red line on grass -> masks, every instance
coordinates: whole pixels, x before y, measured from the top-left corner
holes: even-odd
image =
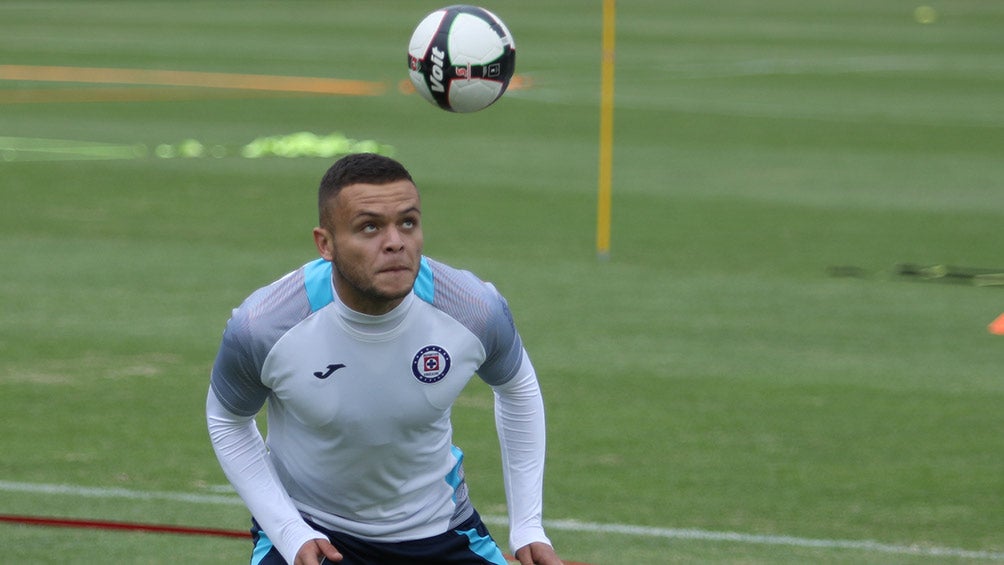
[[[9,515],[0,515],[0,522],[13,523],[25,525],[57,527],[82,528],[127,531],[137,531],[155,533],[164,533],[250,539],[250,531],[242,531],[178,526],[95,520],[71,519]]]

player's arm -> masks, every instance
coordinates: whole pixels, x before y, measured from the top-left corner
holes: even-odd
[[[502,454],[503,474],[510,521],[510,546],[523,564],[556,565],[561,563],[553,551],[551,542],[545,534],[542,523],[542,504],[545,449],[545,426],[543,402],[535,372],[529,359],[523,351],[520,368],[514,377],[503,384],[493,386],[495,397],[495,418]]]
[[[227,325],[211,374],[211,384],[206,403],[206,416],[210,440],[224,473],[270,540],[288,563],[296,562],[297,555],[305,545],[318,543],[322,538],[327,543],[326,537],[306,524],[288,496],[268,458],[268,451],[255,422],[255,416],[263,407],[270,391],[260,380],[261,352],[257,352],[245,309],[236,309]]]
[[[260,525],[288,563],[316,564],[322,555],[335,562],[341,558],[324,535],[312,529],[302,518],[278,480],[275,470],[268,461],[266,448],[253,416],[242,416],[229,411],[220,401],[211,389],[207,397],[206,414],[210,439],[224,473]],[[310,555],[314,556],[313,563],[309,559]]]

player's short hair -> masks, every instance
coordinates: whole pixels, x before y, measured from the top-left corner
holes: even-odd
[[[326,172],[322,178],[318,191],[318,205],[319,219],[322,226],[326,223],[333,200],[343,187],[355,184],[372,184],[379,185],[404,180],[414,182],[409,172],[402,164],[391,158],[373,153],[358,153],[345,156],[336,161]]]

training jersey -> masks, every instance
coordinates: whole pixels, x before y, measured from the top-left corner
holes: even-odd
[[[211,376],[211,393],[227,412],[246,417],[256,415],[267,402],[267,460],[292,503],[305,516],[327,528],[378,541],[414,540],[441,534],[473,514],[464,479],[461,450],[452,444],[450,407],[475,373],[492,387],[501,387],[529,368],[535,391],[540,394],[505,300],[493,287],[472,275],[423,256],[414,289],[393,311],[377,317],[352,311],[338,300],[332,284],[332,263],[319,258],[254,293],[232,313]],[[219,454],[223,442],[213,439]]]

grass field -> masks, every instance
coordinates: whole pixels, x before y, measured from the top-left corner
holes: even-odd
[[[331,158],[240,157],[239,148],[257,138],[309,132],[390,146],[423,189],[426,254],[478,273],[506,294],[540,377],[548,409],[549,449],[544,518],[564,559],[596,565],[686,563],[986,563],[1004,561],[1004,339],[986,328],[1004,309],[1004,287],[896,274],[899,263],[1004,270],[1004,3],[974,0],[932,2],[928,11],[903,0],[621,1],[618,6],[612,251],[609,261],[597,261],[595,247],[601,2],[516,0],[484,4],[505,19],[516,39],[521,87],[477,115],[449,115],[400,90],[410,30],[437,1],[165,2],[12,0],[0,4],[0,396],[3,400],[0,514],[149,523],[241,530],[249,518],[228,492],[205,433],[203,406],[212,361],[228,312],[252,291],[313,258],[314,190]],[[241,563],[250,556],[247,540],[0,524],[2,558],[12,563]],[[475,504],[496,522],[506,513],[488,389],[473,382],[453,412]],[[340,79],[378,87],[375,96],[277,91],[278,78],[260,78],[259,89],[187,85],[151,71]],[[199,140],[207,156],[165,158],[185,140]],[[117,70],[81,78],[61,67]]]

